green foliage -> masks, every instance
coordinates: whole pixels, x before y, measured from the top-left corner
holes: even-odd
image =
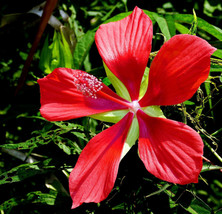
[[[40,69],[44,71],[47,74],[51,73],[55,68],[62,67],[73,68],[73,59],[71,51],[67,41],[66,40],[61,30],[61,34],[55,31],[53,37],[53,41],[51,45],[49,45],[48,36],[46,39],[41,52],[39,64]]]
[[[43,193],[39,191],[35,191],[37,192],[30,192],[23,198],[14,197],[6,201],[2,204],[0,206],[0,210],[10,210],[14,207],[20,205],[24,205],[30,203],[37,203],[49,205],[54,205],[56,198],[57,194],[55,191],[50,194],[46,193]],[[5,212],[8,213],[10,212]]]
[[[141,7],[151,19],[154,26],[153,49],[149,59],[152,60],[163,43],[178,33],[196,35],[205,39],[219,50],[212,54],[210,76],[193,97],[182,104],[162,109],[166,117],[185,122],[199,132],[205,144],[204,157],[204,165],[200,174],[199,183],[182,186],[161,181],[148,173],[144,168],[138,156],[136,144],[121,162],[118,177],[114,188],[107,199],[98,204],[85,204],[75,210],[71,210],[71,200],[68,189],[68,177],[80,153],[90,139],[109,125],[90,118],[83,118],[71,121],[61,122],[48,122],[39,115],[39,90],[36,79],[44,76],[58,67],[64,67],[84,70],[101,78],[104,83],[109,86],[111,82],[105,75],[103,65],[94,44],[95,31],[100,24],[119,20],[130,14],[135,5],[134,1],[118,0],[72,1],[59,1],[58,8],[69,15],[69,20],[62,20],[59,14],[59,20],[63,23],[59,30],[48,28],[36,53],[25,85],[15,98],[14,93],[24,62],[27,57],[36,29],[36,20],[26,14],[21,16],[13,15],[14,19],[4,18],[1,23],[0,30],[0,39],[2,46],[0,50],[0,86],[2,90],[0,106],[0,157],[0,208],[1,214],[18,213],[136,213],[188,213],[195,214],[222,213],[222,173],[221,143],[222,137],[221,119],[222,67],[222,31],[219,27],[221,26],[221,1],[213,0],[198,1],[190,7],[186,6],[192,3],[187,0],[181,11],[180,1],[166,1],[162,3],[158,1],[151,1],[146,7],[146,0]],[[6,2],[0,7],[0,11],[6,14],[24,11],[26,7],[28,12],[34,2],[28,1],[17,11],[13,10],[11,5]],[[59,11],[55,10],[54,16],[58,16]],[[15,17],[20,17],[17,23]],[[195,13],[191,14],[194,8]]]
[[[94,41],[95,32],[91,31],[88,31],[87,33],[83,35],[77,43],[75,50],[73,56],[74,54],[74,68],[77,69],[82,69],[82,67],[86,58],[86,57],[89,53],[91,47]]]

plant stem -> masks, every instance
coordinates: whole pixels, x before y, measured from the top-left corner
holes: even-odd
[[[210,149],[212,153],[216,156],[218,160],[222,163],[222,159],[218,153],[205,141],[206,146]]]

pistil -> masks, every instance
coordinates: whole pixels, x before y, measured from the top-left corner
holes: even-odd
[[[130,103],[130,108],[129,108],[131,112],[133,112],[135,115],[136,113],[140,108],[141,110],[141,108],[137,100],[133,101]]]

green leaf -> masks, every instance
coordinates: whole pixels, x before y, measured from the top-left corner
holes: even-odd
[[[124,145],[122,150],[121,159],[125,156],[130,149],[136,142],[137,138],[138,140],[139,134],[139,125],[137,119],[138,118],[133,118],[133,120],[127,135],[127,137],[124,143]]]
[[[221,59],[222,59],[222,49],[217,49],[212,55]]]
[[[169,30],[171,37],[175,35],[176,35],[176,28],[174,20],[172,16],[168,14],[165,16],[165,17]]]
[[[115,123],[119,122],[128,112],[128,110],[116,110],[112,111],[96,114],[90,116],[90,117],[101,121]]]
[[[131,99],[128,91],[124,84],[112,73],[106,65],[107,64],[103,63],[106,73],[106,74],[113,86],[117,94],[123,98],[129,101],[131,101]]]
[[[89,31],[85,34],[84,34],[82,38],[77,42],[76,47],[74,51],[74,68],[77,69],[81,69],[85,60],[94,41],[95,33],[96,32],[90,31]]]
[[[203,30],[213,36],[221,41],[222,41],[222,30],[219,28],[215,26],[210,24],[206,21],[200,18],[197,18],[198,25],[197,26],[198,28]],[[193,20],[193,15],[187,14],[178,14],[174,13],[176,14],[172,14],[173,18],[174,18],[175,22],[183,23],[192,24]]]
[[[57,143],[56,144],[59,148],[63,150],[65,153],[69,155],[72,154],[70,147],[66,145],[66,144],[61,141],[63,140],[60,141]]]
[[[12,208],[13,207],[20,205],[24,205],[30,203],[37,203],[50,205],[54,205],[57,196],[57,192],[55,191],[50,191],[50,193],[43,193],[40,191],[34,191],[36,192],[31,192],[27,194],[24,198],[18,197],[14,197],[6,201],[0,205],[0,210],[8,210]]]
[[[171,37],[167,22],[166,23],[166,19],[162,17],[155,13],[153,13],[153,17],[156,21],[158,24],[163,35],[165,36],[166,40],[169,40]]]
[[[205,214],[211,214],[211,208],[204,202],[200,199],[199,198],[195,198],[192,202],[190,206],[190,207],[198,213]]]
[[[145,70],[141,83],[139,95],[139,99],[143,97],[145,94],[148,87],[149,72],[149,68],[147,67],[146,66]]]
[[[54,122],[55,125],[63,129],[67,129],[69,131],[74,129],[78,129],[82,131],[84,130],[84,127],[82,125],[66,122]]]
[[[60,31],[61,33],[62,42],[60,42],[60,47],[63,59],[64,59],[64,66],[62,65],[63,67],[70,68],[74,68],[73,57],[73,55],[72,55],[70,47],[67,41],[66,40],[62,30]]]
[[[112,84],[108,77],[105,77],[102,82],[107,86],[111,85]]]
[[[222,66],[218,65],[213,63],[210,68],[210,72],[221,72],[222,74]]]
[[[222,167],[221,166],[213,165],[209,165],[208,163],[204,163],[202,168],[201,172],[205,172],[215,170],[222,170]]]
[[[178,31],[182,34],[188,34],[189,31],[190,30],[183,25],[178,23],[175,23],[175,26],[177,30]]]
[[[195,105],[195,103],[191,101],[188,101],[188,100],[183,103],[186,105]]]
[[[32,177],[38,174],[44,174],[50,171],[47,169],[44,170],[40,168],[37,164],[38,163],[31,163],[29,164],[22,164],[16,167],[15,167],[8,171],[1,174],[0,177],[0,185],[4,184],[17,182],[21,181],[30,177]],[[45,164],[48,164],[46,161]],[[46,168],[48,168],[47,165]],[[50,158],[49,160],[51,160]],[[44,165],[44,162],[43,163]]]
[[[72,134],[81,139],[87,142],[89,140],[86,136],[85,133],[77,132],[71,132]]]
[[[7,144],[4,144],[0,145],[0,147],[8,149],[14,149],[19,150],[28,149],[32,149],[37,147],[41,145],[45,145],[49,143],[50,141],[45,140],[40,136],[36,136],[38,137],[33,137],[30,139],[24,142],[19,143],[15,144],[11,143]]]
[[[51,73],[50,64],[51,54],[51,50],[49,49],[48,36],[47,36],[44,43],[43,47],[41,51],[39,64],[39,68],[47,74]]]
[[[52,45],[51,43],[49,47],[48,40],[48,36],[46,39],[42,49],[40,59],[39,66],[46,74],[50,73],[56,68],[60,67],[73,68],[74,66],[72,53],[69,45],[63,33],[62,29],[60,32],[55,31],[54,33]]]
[[[55,68],[61,67],[59,66],[62,64],[62,60],[63,60],[60,55],[60,45],[58,35],[58,34],[55,30],[53,38],[53,42],[50,46],[51,52],[51,61],[50,68],[52,72]]]

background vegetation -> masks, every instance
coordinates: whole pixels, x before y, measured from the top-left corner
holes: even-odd
[[[221,111],[222,107],[222,29],[222,5],[221,0],[200,0],[196,1],[188,0],[179,1],[115,0],[84,0],[60,0],[53,13],[54,21],[46,27],[25,78],[24,84],[19,79],[24,70],[24,66],[38,29],[40,18],[37,14],[41,8],[31,9],[42,3],[42,0],[1,0],[0,5],[0,135],[0,214],[31,214],[54,213],[58,214],[69,213],[158,213],[213,213],[222,214],[222,147],[221,143],[222,121]],[[68,192],[68,177],[81,151],[91,137],[110,125],[88,118],[82,118],[71,121],[50,123],[41,117],[39,112],[40,102],[39,87],[36,80],[48,74],[56,67],[68,67],[82,69],[95,75],[109,85],[109,81],[105,76],[101,59],[97,51],[94,41],[94,35],[96,30],[101,23],[118,20],[126,16],[136,5],[145,10],[152,20],[154,25],[154,37],[152,51],[157,51],[164,42],[176,34],[183,33],[196,34],[205,39],[219,50],[212,56],[210,77],[201,87],[192,99],[180,105],[162,108],[166,117],[187,123],[201,134],[205,144],[204,157],[204,166],[200,176],[199,183],[182,186],[169,183],[160,180],[148,173],[137,155],[137,146],[134,146],[121,163],[115,186],[108,198],[99,204],[84,204],[77,209],[71,210],[71,199]],[[193,13],[194,8],[197,18]]]

